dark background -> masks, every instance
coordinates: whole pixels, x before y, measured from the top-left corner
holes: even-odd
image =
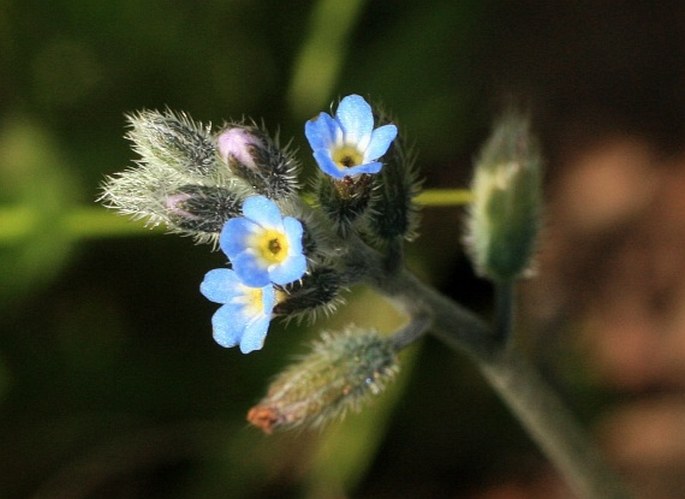
[[[98,210],[94,200],[103,177],[130,165],[134,157],[123,137],[126,111],[168,107],[214,123],[249,115],[301,148],[305,170],[313,167],[303,136],[303,122],[343,95],[357,92],[382,102],[417,148],[426,188],[466,188],[472,161],[499,109],[513,101],[529,106],[547,159],[548,210],[540,248],[539,276],[525,285],[521,317],[523,342],[584,421],[650,497],[680,497],[685,444],[666,460],[656,451],[657,464],[631,461],[610,437],[616,404],[665,392],[680,401],[683,370],[661,376],[625,375],[637,367],[662,362],[657,355],[644,359],[639,341],[629,361],[605,365],[625,341],[621,335],[598,346],[591,339],[613,321],[602,304],[609,295],[612,305],[628,291],[679,338],[685,333],[682,250],[680,205],[653,206],[667,196],[656,187],[637,205],[635,190],[647,182],[672,187],[668,199],[680,199],[683,163],[680,159],[685,118],[685,8],[682,2],[600,1],[419,1],[336,2],[115,0],[109,2],[0,0],[0,497],[493,497],[565,497],[565,493],[543,458],[466,360],[429,338],[406,354],[403,379],[390,394],[330,430],[266,437],[245,425],[244,416],[275,374],[322,328],[346,323],[377,324],[385,320],[364,290],[353,290],[340,316],[312,327],[273,324],[264,350],[247,356],[214,345],[209,320],[216,307],[197,292],[203,273],[222,264],[222,257],[186,239],[140,230]],[[409,246],[410,266],[452,297],[487,315],[491,288],[474,277],[460,247],[462,208],[425,208],[421,239]],[[612,193],[609,216],[599,220],[593,207]],[[592,161],[606,159],[612,159],[598,186]],[[676,423],[662,430],[664,441],[678,441]],[[647,294],[656,273],[667,282]],[[634,235],[650,229],[650,245]],[[683,415],[670,405],[665,414]],[[649,329],[645,337],[664,339]]]

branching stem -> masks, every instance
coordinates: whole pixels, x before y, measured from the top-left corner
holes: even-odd
[[[570,487],[583,499],[618,499],[631,497],[621,480],[605,462],[599,450],[566,406],[535,368],[518,351],[511,339],[512,312],[514,296],[512,283],[505,283],[497,286],[495,325],[490,327],[474,314],[420,281],[408,271],[402,269],[392,275],[383,271],[382,257],[358,240],[349,256],[358,262],[366,261],[366,280],[383,294],[392,298],[411,317],[409,325],[396,336],[398,345],[406,345],[428,332],[451,348],[468,354],[475,362],[485,378],[518,419],[528,433],[568,482]]]

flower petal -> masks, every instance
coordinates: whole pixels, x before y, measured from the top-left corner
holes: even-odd
[[[280,228],[282,225],[282,216],[278,207],[273,201],[263,196],[249,196],[244,202],[243,207],[243,213],[245,217],[265,228]]]
[[[338,136],[343,134],[339,124],[330,115],[322,112],[315,118],[305,123],[305,135],[313,151],[324,149],[329,149],[331,145],[336,143]]]
[[[371,140],[364,154],[364,162],[374,161],[386,153],[392,142],[397,137],[397,127],[392,124],[387,124],[374,130],[371,135]]]
[[[240,349],[242,353],[246,354],[252,351],[261,349],[263,345],[269,326],[271,317],[271,313],[275,303],[275,292],[273,286],[270,284],[262,289],[262,301],[263,311],[261,314],[254,316],[246,326],[240,344]]]
[[[342,127],[344,134],[344,142],[348,144],[355,144],[364,140],[368,140],[368,136],[372,133],[374,121],[371,106],[366,102],[364,98],[358,95],[352,94],[342,99],[336,111],[336,118]]]
[[[360,175],[363,173],[367,173],[370,175],[377,173],[383,168],[383,163],[376,161],[372,161],[369,163],[365,163],[361,165],[350,168],[347,170],[351,170],[350,175]]]
[[[224,305],[218,309],[212,317],[213,337],[216,342],[223,347],[230,348],[239,344],[243,335],[247,321],[242,318],[238,305]]]
[[[244,285],[251,287],[265,287],[270,281],[267,265],[259,259],[257,255],[250,251],[244,251],[231,258],[234,270]]]
[[[379,162],[370,162],[364,164],[349,168],[348,167],[344,173],[348,176],[354,176],[364,174],[375,174],[379,172],[382,168],[383,164]]]
[[[342,179],[346,174],[347,168],[342,168],[337,165],[332,159],[329,151],[315,151],[313,155],[320,169],[325,173],[337,179]]]
[[[214,269],[206,273],[205,277],[200,286],[201,293],[209,300],[216,303],[227,303],[240,294],[240,280],[233,270],[222,268]]]
[[[274,287],[270,284],[262,288],[262,305],[264,312],[270,319],[271,313],[275,305],[276,300],[276,296]]]
[[[263,346],[270,322],[270,315],[265,315],[257,317],[247,325],[240,341],[240,349],[243,354],[246,354],[256,350],[260,350]]]
[[[304,230],[301,222],[293,217],[287,216],[283,218],[283,227],[289,247],[289,255],[303,253],[302,239]]]
[[[287,259],[280,265],[275,266],[269,270],[268,276],[274,284],[284,285],[300,279],[306,271],[307,265],[305,256],[300,253],[293,256]]]
[[[241,217],[229,219],[224,225],[220,234],[219,243],[220,247],[225,254],[232,260],[240,253],[244,251],[254,233],[262,229],[257,224],[245,218]]]

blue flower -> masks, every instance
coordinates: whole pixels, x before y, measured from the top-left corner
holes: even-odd
[[[335,117],[323,112],[305,124],[305,134],[313,150],[313,155],[322,171],[336,179],[363,174],[374,174],[379,172],[383,164],[377,160],[386,153],[390,145],[397,135],[396,125],[388,124],[374,129],[374,119],[371,107],[361,96],[352,94],[343,98],[339,104]]]
[[[236,274],[243,284],[253,287],[263,287],[272,283],[284,285],[300,279],[306,270],[306,261],[302,247],[303,225],[293,217],[283,217],[278,207],[274,202],[263,196],[250,196],[243,204],[243,217],[229,219],[224,226],[219,238],[220,247],[229,258]]]
[[[210,301],[223,304],[212,317],[213,335],[214,340],[220,345],[227,348],[239,345],[242,353],[248,353],[262,348],[268,329],[275,300],[275,292],[272,284],[262,287],[249,287],[242,283],[234,271],[222,268],[212,270],[207,273],[200,287],[201,293]]]

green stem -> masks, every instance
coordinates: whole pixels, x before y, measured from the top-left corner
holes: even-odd
[[[509,328],[505,326],[494,335],[488,327],[474,315],[418,281],[407,272],[398,276],[387,291],[401,298],[410,309],[418,306],[432,310],[433,324],[429,332],[452,348],[470,353],[484,376],[517,418],[532,438],[567,480],[569,484],[580,497],[591,499],[614,499],[630,497],[620,480],[604,461],[599,451],[565,405],[532,365],[519,354],[513,343],[499,341],[502,334],[506,334]],[[510,285],[501,290],[500,321],[509,321],[513,294]]]
[[[416,195],[415,201],[420,205],[437,207],[438,206],[448,206],[446,207],[465,205],[471,203],[474,197],[469,189],[426,189],[417,196]]]
[[[155,231],[146,230],[143,222],[134,222],[111,211],[103,208],[87,207],[75,208],[68,212],[56,213],[38,209],[33,209],[27,206],[16,206],[14,207],[0,207],[0,244],[9,244],[21,241],[43,228],[47,224],[53,225],[57,224],[63,233],[74,239],[132,236],[150,234]]]
[[[514,345],[488,359],[477,362],[479,367],[484,376],[517,418],[528,433],[559,471],[566,478],[569,485],[580,497],[590,499],[618,499],[630,497],[623,484],[613,470],[609,468],[599,450],[589,438],[565,405],[530,363],[520,355]]]
[[[394,347],[397,351],[399,351],[413,343],[423,336],[430,326],[431,322],[429,314],[424,314],[413,317],[406,326],[393,334],[391,339]]]
[[[0,205],[0,244],[10,244],[24,239],[34,231],[40,229],[45,221],[51,224],[59,223],[66,234],[76,239],[87,238],[119,237],[155,234],[161,232],[147,230],[143,222],[132,222],[129,218],[120,216],[115,212],[104,208],[87,206],[73,208],[69,211],[55,212],[50,212],[28,205]],[[427,206],[460,206],[470,202],[471,195],[469,191],[461,189],[428,189],[420,194],[415,201],[420,204]]]
[[[470,354],[485,378],[518,419],[528,433],[568,482],[570,487],[583,499],[616,499],[630,497],[619,478],[603,459],[600,452],[562,401],[531,364],[521,355],[511,341],[501,341],[509,335],[512,318],[513,291],[512,282],[497,287],[498,309],[494,331],[474,314],[423,283],[405,269],[389,275],[382,270],[382,256],[357,241],[351,256],[353,260],[366,262],[366,279],[381,292],[400,302],[404,310],[414,319],[401,337],[402,343],[407,344],[428,331],[451,348]]]

